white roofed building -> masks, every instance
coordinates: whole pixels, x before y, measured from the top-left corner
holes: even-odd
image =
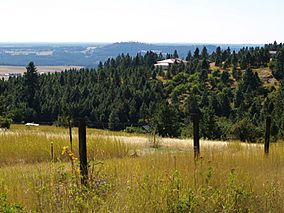
[[[277,53],[277,51],[269,51],[269,54],[272,55],[276,55]]]
[[[181,63],[185,64],[188,62],[179,58],[175,58],[173,59],[168,59],[160,61],[157,61],[157,63],[153,65],[157,68],[160,67],[163,69],[168,69],[168,67],[175,63],[178,64],[183,64]]]

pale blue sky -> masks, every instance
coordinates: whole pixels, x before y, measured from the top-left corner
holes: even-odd
[[[175,43],[242,43],[259,44],[277,41],[282,42],[284,37],[284,0],[236,0],[232,1],[226,0],[150,0],[137,1],[129,0],[82,0],[78,1],[72,0],[1,0],[0,9],[0,42],[109,42],[130,41],[151,42],[160,43],[164,42]]]

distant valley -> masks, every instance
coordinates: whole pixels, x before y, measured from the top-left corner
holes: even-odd
[[[205,45],[209,53],[211,53],[219,46],[224,49],[230,46],[231,50],[238,50],[244,46],[253,46],[251,45],[230,45],[194,44],[148,44],[136,42],[123,42],[121,43],[106,44],[100,43],[60,43],[54,44],[42,43],[36,44],[30,43],[23,44],[19,43],[13,44],[6,44],[4,43],[0,44],[0,65],[19,66],[25,66],[28,62],[33,61],[38,66],[76,66],[93,67],[97,66],[100,61],[104,61],[110,58],[115,57],[120,54],[128,54],[132,56],[136,55],[138,53],[144,54],[148,51],[165,54],[172,53],[176,50],[178,51],[180,57],[186,57],[189,51],[193,52],[197,47],[201,50]]]
[[[1,80],[3,77],[5,80],[13,76],[22,76],[25,71],[26,73],[26,67],[24,66],[14,66],[12,65],[8,66],[4,65],[0,65],[0,76]],[[37,66],[37,70],[39,74],[44,74],[49,73],[60,72],[65,70],[76,69],[84,68],[81,66]]]

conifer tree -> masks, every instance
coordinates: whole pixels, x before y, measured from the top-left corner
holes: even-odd
[[[194,56],[193,56],[195,59],[199,59],[199,48],[196,48],[194,52]]]
[[[175,58],[179,58],[179,56],[177,50],[174,50],[173,58],[174,57]]]
[[[275,61],[275,65],[273,69],[273,73],[272,71],[274,77],[278,80],[282,80],[284,77],[284,49],[282,49],[277,53]]]
[[[29,108],[27,112],[28,116],[27,120],[32,121],[39,120],[37,119],[37,115],[40,111],[39,94],[39,78],[36,67],[35,66],[33,62],[30,62],[26,68],[26,72],[24,74],[24,98]]]
[[[201,58],[203,59],[207,59],[208,57],[208,55],[207,48],[204,46],[201,53]]]
[[[186,60],[187,61],[189,62],[191,60],[192,56],[192,54],[190,50],[187,55]]]

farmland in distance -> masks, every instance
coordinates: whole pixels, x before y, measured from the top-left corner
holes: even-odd
[[[0,78],[4,78],[3,77],[6,79],[10,76],[21,76],[26,71],[26,67],[24,66],[12,66],[0,65]],[[49,73],[60,72],[66,70],[73,69],[77,69],[84,68],[81,66],[37,66],[38,73],[43,74]]]

